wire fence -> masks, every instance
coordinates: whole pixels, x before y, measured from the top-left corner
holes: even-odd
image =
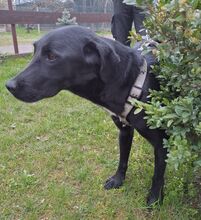
[[[102,13],[112,13],[113,9],[113,7],[112,0],[108,0],[107,3],[108,4],[98,4],[89,5],[77,4],[60,6],[49,5],[43,6],[37,6],[31,3],[21,4],[19,4],[15,5],[16,10],[27,11],[31,11],[36,10],[36,8],[41,11],[49,12],[52,11],[59,11],[61,12],[64,8],[68,8],[71,11],[83,13],[95,13],[93,12]]]
[[[14,1],[15,5],[14,7],[16,11],[29,11],[50,12],[61,12],[66,8],[72,12],[77,13],[112,13],[113,9],[113,5],[112,0],[77,0],[59,1],[61,0],[51,1],[43,0],[39,1],[21,0],[16,0],[18,1]],[[94,30],[95,31],[109,31],[110,29],[110,22],[106,22],[100,23],[94,22],[96,23],[82,23],[82,25],[90,28]],[[56,24],[43,24],[40,26],[41,30],[47,30],[52,29],[56,27]],[[31,25],[28,26],[36,29],[37,25],[35,24]],[[27,26],[25,25],[19,25],[22,26]]]

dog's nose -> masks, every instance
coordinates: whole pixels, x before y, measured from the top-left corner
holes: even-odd
[[[16,90],[17,86],[17,84],[15,80],[10,80],[6,83],[6,87],[10,92],[14,92]]]

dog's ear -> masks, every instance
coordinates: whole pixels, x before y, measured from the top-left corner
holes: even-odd
[[[84,47],[83,50],[85,61],[88,63],[86,64],[100,65],[101,61],[100,60],[100,56],[95,44],[91,41],[92,42],[88,42]]]
[[[99,70],[100,77],[103,82],[108,83],[113,80],[114,80],[114,74],[118,68],[118,63],[120,62],[120,58],[111,45],[103,40],[97,41],[92,40],[86,44],[83,49],[84,54],[86,62],[90,64],[98,64],[100,67],[100,72]]]

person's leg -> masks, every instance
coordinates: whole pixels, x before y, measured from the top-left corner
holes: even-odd
[[[130,45],[130,41],[128,40],[129,32],[132,28],[133,18],[133,6],[127,5],[124,2],[123,4],[123,0],[113,0],[114,10],[114,14],[112,20],[112,32],[114,39],[128,46]]]
[[[147,35],[146,34],[146,31],[144,26],[143,23],[143,22],[145,18],[145,12],[141,8],[133,6],[133,18],[135,27],[136,33],[138,33],[143,36]]]

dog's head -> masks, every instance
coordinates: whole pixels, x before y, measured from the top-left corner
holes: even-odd
[[[26,102],[34,102],[44,98],[53,96],[63,89],[69,89],[73,86],[81,86],[86,85],[92,80],[99,77],[103,83],[108,83],[112,77],[111,78],[111,73],[115,71],[120,60],[113,47],[107,41],[97,36],[88,29],[77,26],[66,27],[57,29],[49,33],[36,42],[34,44],[34,55],[32,60],[28,66],[18,75],[14,78],[8,81],[6,85],[7,89],[17,98]]]

